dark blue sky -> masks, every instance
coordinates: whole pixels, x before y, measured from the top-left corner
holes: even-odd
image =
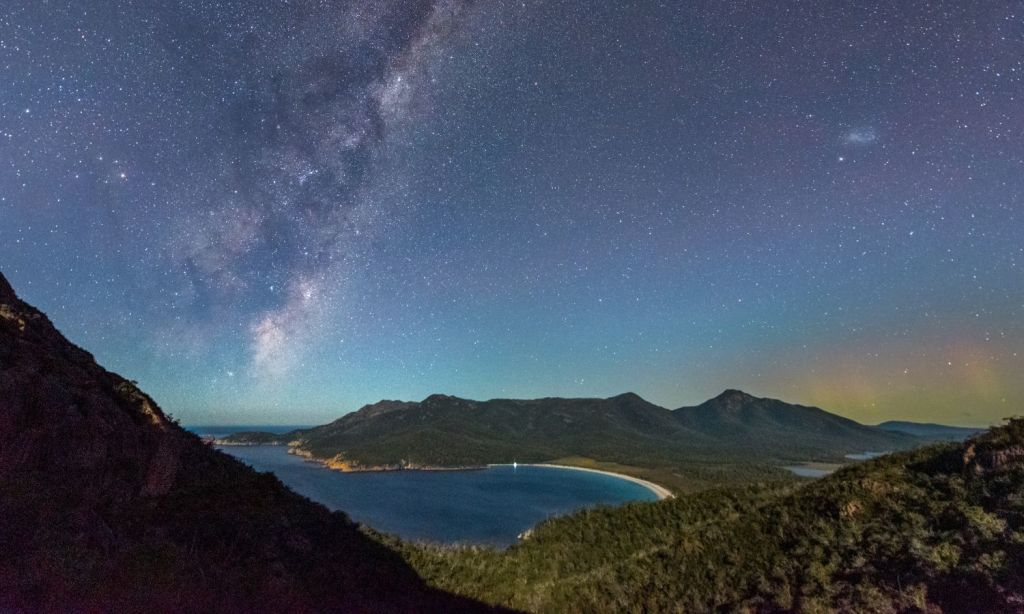
[[[24,297],[48,312],[62,330],[109,367],[137,380],[170,412],[192,423],[316,423],[380,398],[420,399],[435,391],[471,397],[602,396],[632,390],[669,408],[699,401],[729,387],[824,407],[867,422],[901,418],[984,425],[1020,411],[1024,394],[1024,16],[1019,2],[570,2],[474,3],[457,0],[113,2],[11,0],[0,9],[0,267]]]

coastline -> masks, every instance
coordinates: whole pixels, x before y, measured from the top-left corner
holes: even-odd
[[[325,469],[347,473],[371,472],[410,471],[472,471],[494,466],[511,466],[511,463],[491,463],[483,465],[447,467],[443,466],[364,466],[352,465],[347,462],[332,458],[325,459],[314,457],[308,453],[292,446],[288,446],[288,453],[303,458],[307,462],[319,465]],[[653,493],[659,501],[676,497],[670,490],[656,483],[636,477],[610,471],[591,468],[549,463],[518,463],[522,466],[546,467],[588,472],[602,474],[612,477],[629,481],[644,487]],[[287,446],[287,444],[277,442],[269,443],[244,442],[232,443],[222,443],[217,440],[212,440],[214,446]]]
[[[404,471],[442,472],[447,471],[475,471],[485,469],[490,465],[447,466],[419,465],[412,464],[406,465],[392,465],[368,466],[353,464],[335,457],[329,458],[316,457],[301,449],[281,441],[269,442],[222,442],[221,440],[211,439],[210,444],[216,447],[285,447],[288,454],[302,458],[305,462],[316,465],[327,470],[343,473],[378,473]]]
[[[629,481],[645,487],[656,495],[659,501],[676,497],[671,491],[664,487],[655,483],[643,479],[628,475],[604,470],[566,465],[547,463],[519,463],[520,466],[529,466],[565,469],[602,474],[613,477]],[[487,466],[512,466],[508,463],[494,463]]]

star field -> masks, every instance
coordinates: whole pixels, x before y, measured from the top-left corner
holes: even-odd
[[[315,423],[382,398],[420,399],[435,391],[469,397],[604,396],[631,390],[668,408],[698,402],[729,387],[819,406],[868,422],[899,418],[981,426],[1020,412],[1024,397],[1024,12],[1018,2],[551,2],[491,3],[460,0],[52,1],[12,0],[0,12],[0,266],[21,294],[108,367],[135,379],[169,411],[190,423]]]

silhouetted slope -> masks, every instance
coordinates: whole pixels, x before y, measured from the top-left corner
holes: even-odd
[[[258,474],[178,427],[133,383],[96,365],[91,355],[68,342],[43,314],[18,299],[4,277],[0,277],[0,610],[29,611],[436,611],[481,609],[477,604],[427,588],[396,554],[362,534],[342,513],[333,513],[289,491],[271,474]]]

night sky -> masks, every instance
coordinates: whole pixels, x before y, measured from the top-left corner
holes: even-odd
[[[606,396],[630,390],[669,408],[699,402],[728,387],[823,407],[868,423],[898,418],[981,426],[1024,411],[1024,6],[1018,1],[655,1],[535,0],[514,3],[453,0],[4,0],[0,15],[0,266],[19,292],[107,367],[131,378],[185,423],[319,423],[383,397],[416,400],[436,392],[472,397]]]

